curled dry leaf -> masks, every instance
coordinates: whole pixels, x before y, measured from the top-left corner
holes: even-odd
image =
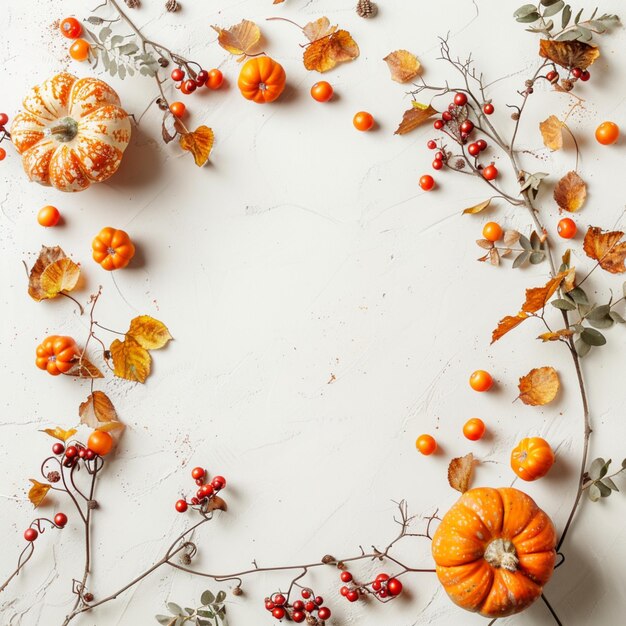
[[[218,510],[227,511],[227,505],[225,501],[219,496],[214,495],[208,502],[206,509],[207,512]]]
[[[65,374],[68,376],[72,376],[82,378],[86,378],[95,379],[104,377],[102,373],[97,366],[96,366],[88,359],[83,355],[75,359],[71,369]]]
[[[439,112],[431,106],[414,101],[412,103],[412,107],[404,112],[402,120],[394,134],[403,135],[417,128]]]
[[[334,68],[338,63],[343,62],[350,61],[358,57],[360,53],[359,47],[348,31],[340,29],[313,41],[308,45],[304,52],[303,59],[304,65],[307,70],[313,70],[322,73]]]
[[[494,247],[494,243],[490,240],[481,238],[481,239],[476,240],[477,245],[482,248],[485,249],[490,250]]]
[[[610,231],[604,232],[598,227],[591,226],[588,230],[584,239],[583,248],[587,256],[597,261],[601,268],[611,273],[624,273],[626,270],[625,262],[626,258],[626,242],[620,242],[625,232],[619,231]]]
[[[167,327],[162,322],[147,315],[144,315],[133,318],[126,336],[132,336],[141,346],[147,350],[153,350],[163,348],[172,338]]]
[[[493,331],[491,343],[493,343],[520,324],[530,316],[526,313],[521,312],[515,316],[506,316],[499,322],[497,328]]]
[[[412,80],[419,72],[421,66],[416,56],[407,50],[397,50],[387,55],[383,60],[387,63],[393,80],[402,83]]]
[[[74,435],[78,430],[74,429],[65,430],[57,426],[53,429],[45,429],[40,432],[44,432],[54,438],[64,442]]]
[[[110,351],[113,364],[114,374],[119,377],[128,380],[144,383],[150,373],[151,365],[151,357],[148,351],[141,346],[133,337],[127,336],[123,342],[115,338],[110,347]]]
[[[517,231],[512,229],[507,229],[509,230],[505,230],[503,237],[503,242],[505,246],[512,246],[516,244],[520,239],[521,233]]]
[[[557,331],[544,333],[538,336],[538,339],[540,339],[544,342],[555,341],[573,336],[575,330],[571,329],[562,329]]]
[[[39,256],[30,271],[28,293],[34,300],[39,301],[56,297],[62,291],[70,292],[76,287],[80,274],[80,267],[69,259],[59,246],[51,247],[42,246]]]
[[[600,55],[600,52],[598,48],[580,41],[567,41],[545,40],[541,39],[539,55],[544,57],[565,68],[570,69],[577,67],[583,70],[587,69]]]
[[[463,210],[462,214],[477,214],[481,212],[489,207],[492,199],[490,198],[478,204]],[[396,134],[401,134],[400,132]]]
[[[101,391],[97,390],[91,393],[85,402],[80,404],[79,409],[80,422],[94,429],[105,431],[110,431],[124,428],[124,425],[120,422],[113,404],[107,395]]]
[[[548,148],[553,151],[561,150],[563,146],[563,131],[564,123],[554,115],[552,115],[539,125],[544,144]]]
[[[314,21],[308,23],[302,28],[303,32],[310,42],[312,42],[332,34],[337,30],[338,26],[331,24],[328,18],[324,16]]]
[[[179,139],[179,143],[182,149],[191,152],[197,166],[202,167],[208,161],[214,142],[214,132],[208,127],[202,124],[194,131],[182,134]]]
[[[244,19],[239,23],[226,29],[223,29],[217,26],[211,26],[218,34],[218,42],[220,46],[233,55],[240,56],[239,62],[246,58],[244,57],[254,51],[255,47],[259,42],[261,38],[261,32],[258,26],[254,22]]]
[[[576,212],[582,208],[586,199],[586,184],[575,171],[571,171],[560,179],[556,185],[554,191],[554,198],[560,209],[570,212]]]
[[[519,387],[520,393],[519,397],[523,403],[532,406],[541,406],[547,404],[555,399],[560,387],[560,383],[558,375],[555,369],[550,366],[539,367],[533,369],[519,380]]]
[[[491,264],[495,266],[499,266],[500,262],[500,255],[497,248],[493,247],[489,252],[489,259]]]
[[[41,505],[45,498],[51,488],[51,485],[42,483],[34,479],[29,479],[33,486],[29,489],[28,498],[35,508]]]
[[[470,453],[462,457],[454,458],[450,461],[448,469],[448,482],[452,488],[462,493],[466,492],[469,488],[473,476],[474,462],[474,457],[472,453]]]

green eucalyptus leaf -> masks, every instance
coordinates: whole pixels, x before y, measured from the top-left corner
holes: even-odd
[[[576,333],[582,333],[585,328],[582,324],[573,324],[572,327]]]
[[[610,488],[601,481],[596,481],[598,482],[594,483],[598,487],[601,497],[607,497],[611,495],[612,491]]]
[[[620,314],[615,311],[610,311],[609,315],[612,320],[617,323],[625,323],[626,321]]]
[[[573,300],[576,303],[580,305],[588,305],[589,303],[588,298],[586,294],[583,289],[579,287],[575,287],[575,288],[569,291],[568,294]]]
[[[520,235],[519,242],[522,248],[527,251],[532,251],[532,246],[530,241],[524,234]],[[624,288],[625,294],[625,298],[626,296],[626,284],[625,282]]]
[[[592,461],[589,467],[588,474],[591,480],[597,480],[601,478],[607,474],[608,465],[604,458],[598,457]]]
[[[516,19],[524,17],[533,13],[537,13],[537,7],[532,4],[525,4],[516,10],[513,15]]]
[[[170,616],[164,615],[156,615],[155,618],[159,624],[163,625],[164,626],[169,626],[173,620],[174,619]]]
[[[183,612],[182,607],[181,607],[177,604],[173,602],[168,602],[166,606],[167,606],[168,610],[174,615],[178,616],[182,614]]]
[[[102,43],[106,42],[110,35],[111,35],[112,31],[110,27],[107,26],[103,28],[99,31],[98,37]]]
[[[100,25],[104,23],[103,19],[99,17],[94,15],[95,16],[90,16],[87,18],[87,22],[93,25]]]
[[[118,77],[122,80],[125,78],[127,70],[126,66],[125,66],[121,64],[118,67]]]
[[[619,491],[618,487],[612,479],[608,477],[604,477],[602,481],[602,484],[606,485],[608,488],[614,491]]]
[[[575,348],[578,356],[582,357],[586,356],[589,352],[592,347],[584,341],[581,337],[575,341]]]
[[[578,39],[587,42],[591,41],[593,38],[593,32],[587,28],[584,27],[579,25],[577,29],[578,33]]]
[[[226,593],[222,590],[220,590],[217,594],[216,598],[216,602],[221,604],[222,603],[223,603],[226,598]]]
[[[567,311],[575,310],[576,306],[568,300],[562,299],[556,299],[551,302],[552,306],[560,310]]]
[[[605,32],[609,28],[602,21],[598,20],[591,20],[587,22],[591,28],[592,28],[600,34]]]
[[[571,18],[572,13],[571,8],[569,4],[567,4],[563,9],[561,26],[562,28],[566,28]]]
[[[185,607],[185,611],[186,611],[188,615],[193,615],[195,613],[195,609],[187,607]]]
[[[590,325],[598,329],[607,329],[612,327],[615,322],[609,317],[598,320],[589,320]]]
[[[601,497],[601,493],[599,488],[598,487],[594,481],[593,485],[592,483],[587,490],[588,495],[589,499],[593,501],[594,502],[598,501]]]
[[[592,320],[598,320],[607,317],[610,311],[610,305],[601,305],[596,307],[587,315],[587,319]]]
[[[555,40],[560,41],[571,41],[580,39],[580,34],[577,28],[570,30],[559,35]]]
[[[132,56],[138,52],[139,48],[136,43],[130,42],[118,47],[118,53],[124,55]]]
[[[561,0],[541,0],[540,4],[546,7],[547,7],[551,6],[560,1]]]
[[[197,614],[203,617],[210,618],[211,618],[215,617],[214,612],[210,609],[197,609]]]
[[[545,9],[543,13],[544,18],[553,16],[562,10],[566,3],[562,0],[557,0],[557,1]]]
[[[514,260],[512,266],[514,268],[518,268],[523,266],[528,260],[530,256],[530,252],[526,251],[521,252]]]
[[[202,605],[207,606],[211,604],[215,601],[215,597],[213,593],[209,590],[205,590],[202,594],[200,600]]]
[[[590,328],[585,328],[580,337],[584,342],[592,346],[601,346],[606,344],[606,338],[597,330]]]
[[[530,263],[534,265],[539,264],[544,261],[545,257],[545,253],[541,251],[535,251],[530,254]]]
[[[541,17],[539,13],[535,11],[536,12],[530,13],[522,17],[517,17],[516,20],[520,23],[532,23],[540,19],[540,17]]]
[[[119,35],[115,35],[111,38],[109,43],[110,47],[115,47],[122,43],[124,41],[124,37],[123,37]]]
[[[577,24],[579,23],[583,13],[584,9],[580,9],[576,16],[574,20],[574,23]]]
[[[213,626],[211,622],[211,621],[198,618],[196,620],[196,625],[199,626]]]

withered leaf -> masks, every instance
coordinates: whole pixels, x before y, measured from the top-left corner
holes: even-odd
[[[400,49],[390,53],[383,59],[387,64],[391,73],[391,77],[394,81],[402,83],[412,80],[419,72],[421,66],[416,56],[407,50]]]
[[[206,509],[207,512],[218,510],[227,511],[227,503],[219,496],[215,495],[211,497],[207,504]]]
[[[463,210],[462,214],[477,214],[481,212],[489,207],[492,199],[490,198],[478,204]]]
[[[52,247],[42,246],[41,250],[38,257],[29,274],[29,282],[28,293],[34,300],[39,301],[50,297],[43,288],[41,284],[41,278],[47,267],[56,262],[67,257],[63,250],[58,246]]]
[[[526,299],[522,307],[522,312],[534,313],[545,307],[549,300],[559,287],[565,278],[567,273],[568,272],[561,272],[551,279],[542,287],[527,289],[526,292]]]
[[[70,259],[65,257],[50,264],[46,267],[41,276],[40,282],[41,288],[47,298],[54,298],[61,292],[71,292],[76,286],[80,276],[80,267]]]
[[[167,327],[160,321],[147,315],[142,315],[132,319],[126,335],[131,336],[144,348],[148,350],[153,350],[163,348],[172,337]]]
[[[494,243],[490,240],[481,238],[481,239],[476,240],[477,245],[482,248],[485,249],[490,250],[494,247]]]
[[[79,407],[80,422],[92,428],[109,432],[110,431],[124,428],[124,425],[120,422],[113,404],[107,395],[103,391],[95,390]]]
[[[561,286],[562,290],[566,293],[573,290],[575,286],[576,272],[575,267],[571,267],[566,270],[566,274],[564,278]]]
[[[570,69],[577,67],[583,70],[587,69],[600,55],[600,50],[596,47],[580,41],[567,41],[545,40],[541,39],[540,44],[539,55],[546,58],[563,67]]]
[[[544,342],[555,341],[559,340],[562,338],[567,338],[573,336],[575,330],[569,329],[562,329],[557,331],[544,333],[538,336],[538,339],[540,339]]]
[[[554,198],[560,209],[570,212],[576,212],[582,208],[586,199],[586,184],[575,171],[571,171],[560,179],[556,185],[554,191]]]
[[[560,383],[558,375],[555,369],[550,366],[539,367],[533,369],[519,380],[519,387],[520,393],[519,397],[523,403],[532,406],[541,406],[547,404],[555,399],[560,387]]]
[[[500,255],[497,249],[498,248],[493,247],[489,252],[489,257],[491,264],[495,266],[499,266],[500,262]]]
[[[57,426],[53,429],[45,429],[41,432],[44,432],[50,436],[64,442],[73,436],[77,431],[76,429],[65,430]]]
[[[508,332],[516,327],[530,316],[526,313],[521,312],[515,316],[506,316],[499,322],[497,327],[492,333],[492,337],[491,344],[498,340]]]
[[[597,261],[601,268],[611,273],[624,273],[626,270],[625,262],[626,258],[626,242],[620,242],[625,232],[619,231],[610,231],[604,232],[598,227],[591,226],[588,230],[584,239],[583,248],[587,256]]]
[[[197,166],[202,167],[208,161],[214,142],[214,132],[208,127],[202,124],[194,131],[180,135],[179,143],[182,149],[191,152]]]
[[[312,42],[334,33],[338,27],[337,25],[332,26],[328,18],[324,16],[306,24],[302,29],[306,37]]]
[[[115,338],[110,347],[110,351],[114,367],[114,374],[119,377],[128,380],[144,383],[150,373],[151,359],[149,352],[144,348],[131,336],[127,336],[123,342]]]
[[[230,53],[237,56],[241,56],[241,61],[248,54],[252,52],[261,39],[261,32],[258,26],[254,22],[244,19],[239,23],[226,29],[223,29],[217,26],[211,26],[218,34],[218,42],[220,46]]]
[[[326,36],[311,42],[304,51],[303,59],[304,65],[307,70],[313,70],[323,73],[335,67],[338,63],[343,62],[350,61],[358,57],[360,53],[358,46],[348,31],[341,29]]]
[[[474,457],[472,453],[470,453],[462,457],[453,458],[450,462],[448,469],[448,482],[452,488],[462,493],[466,492],[469,488],[473,476],[474,462]]]
[[[42,483],[34,479],[29,479],[33,486],[29,489],[28,498],[35,508],[41,505],[45,498],[51,488],[51,485]]]
[[[65,374],[68,376],[72,376],[82,378],[88,378],[95,379],[104,377],[101,371],[88,359],[83,355],[76,358],[70,370]]]
[[[403,115],[403,119],[396,130],[394,134],[403,135],[417,128],[439,112],[430,105],[427,105],[414,101],[411,108],[406,111]]]
[[[503,240],[505,246],[511,246],[517,243],[520,239],[521,233],[515,230],[511,229],[507,229],[504,233]]]
[[[555,115],[551,115],[539,125],[544,144],[548,148],[553,151],[561,150],[563,146],[563,130],[564,124]]]

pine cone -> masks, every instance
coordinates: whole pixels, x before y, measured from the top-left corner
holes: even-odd
[[[51,471],[46,476],[47,480],[51,483],[55,483],[60,481],[60,475],[58,471]]]
[[[135,8],[139,8],[140,6],[140,0],[124,0],[127,6],[132,9]]]
[[[179,10],[180,6],[177,0],[167,0],[165,7],[168,12],[175,12]]]
[[[359,0],[356,7],[356,11],[359,16],[365,18],[369,18],[374,17],[377,13],[378,9],[377,5],[369,0]]]

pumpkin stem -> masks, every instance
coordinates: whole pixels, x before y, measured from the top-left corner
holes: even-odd
[[[484,555],[485,560],[493,567],[498,568],[502,568],[512,572],[517,571],[519,563],[515,547],[511,541],[506,539],[498,538],[490,542],[487,546]]]
[[[58,120],[57,124],[46,129],[46,134],[53,135],[57,141],[64,142],[68,142],[74,139],[78,133],[78,124],[73,118],[68,116]]]

